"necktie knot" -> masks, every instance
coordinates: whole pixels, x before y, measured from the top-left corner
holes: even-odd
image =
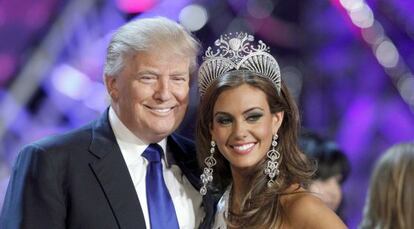
[[[158,144],[154,143],[151,143],[145,150],[143,154],[141,155],[144,157],[150,162],[160,162],[162,157],[163,151],[162,147]]]

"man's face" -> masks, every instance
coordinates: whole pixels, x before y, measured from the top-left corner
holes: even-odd
[[[146,52],[142,52],[134,56],[127,58],[127,62],[119,75],[115,77],[106,77],[106,84],[110,95],[112,99],[112,105],[116,113],[124,125],[138,137],[148,143],[157,142],[169,135],[177,128],[183,119],[188,105],[189,81],[189,69],[190,59],[160,50]]]

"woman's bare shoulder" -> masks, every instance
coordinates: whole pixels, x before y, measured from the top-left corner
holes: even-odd
[[[302,188],[299,188],[291,194],[285,195],[282,200],[282,203],[285,214],[286,212],[287,219],[286,223],[289,224],[289,228],[316,228],[320,229],[327,228],[347,228],[346,226],[334,212],[330,209],[317,197],[308,192]]]

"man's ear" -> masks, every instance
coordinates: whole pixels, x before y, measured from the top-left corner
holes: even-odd
[[[272,130],[274,131],[271,131],[275,134],[277,133],[283,122],[284,118],[284,111],[279,111],[281,112],[277,112],[273,114],[272,123]]]
[[[113,101],[117,101],[118,97],[118,88],[117,84],[116,77],[111,76],[107,75],[105,75],[105,85],[108,92],[112,100]]]

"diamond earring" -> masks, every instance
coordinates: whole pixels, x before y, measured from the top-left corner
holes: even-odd
[[[268,174],[269,180],[267,183],[268,187],[270,187],[275,183],[275,179],[278,174],[279,176],[279,168],[278,170],[279,164],[277,160],[280,158],[280,154],[276,149],[278,136],[276,133],[272,138],[272,145],[271,149],[267,152],[267,157],[268,159],[266,167],[264,171],[264,172],[267,176]]]
[[[214,159],[215,145],[216,145],[214,141],[212,139],[211,143],[210,154],[204,161],[204,162],[206,166],[203,170],[203,174],[200,176],[201,182],[202,180],[203,185],[200,190],[200,194],[204,196],[207,192],[207,187],[208,183],[213,181],[213,169],[212,167],[217,163],[215,157]]]

